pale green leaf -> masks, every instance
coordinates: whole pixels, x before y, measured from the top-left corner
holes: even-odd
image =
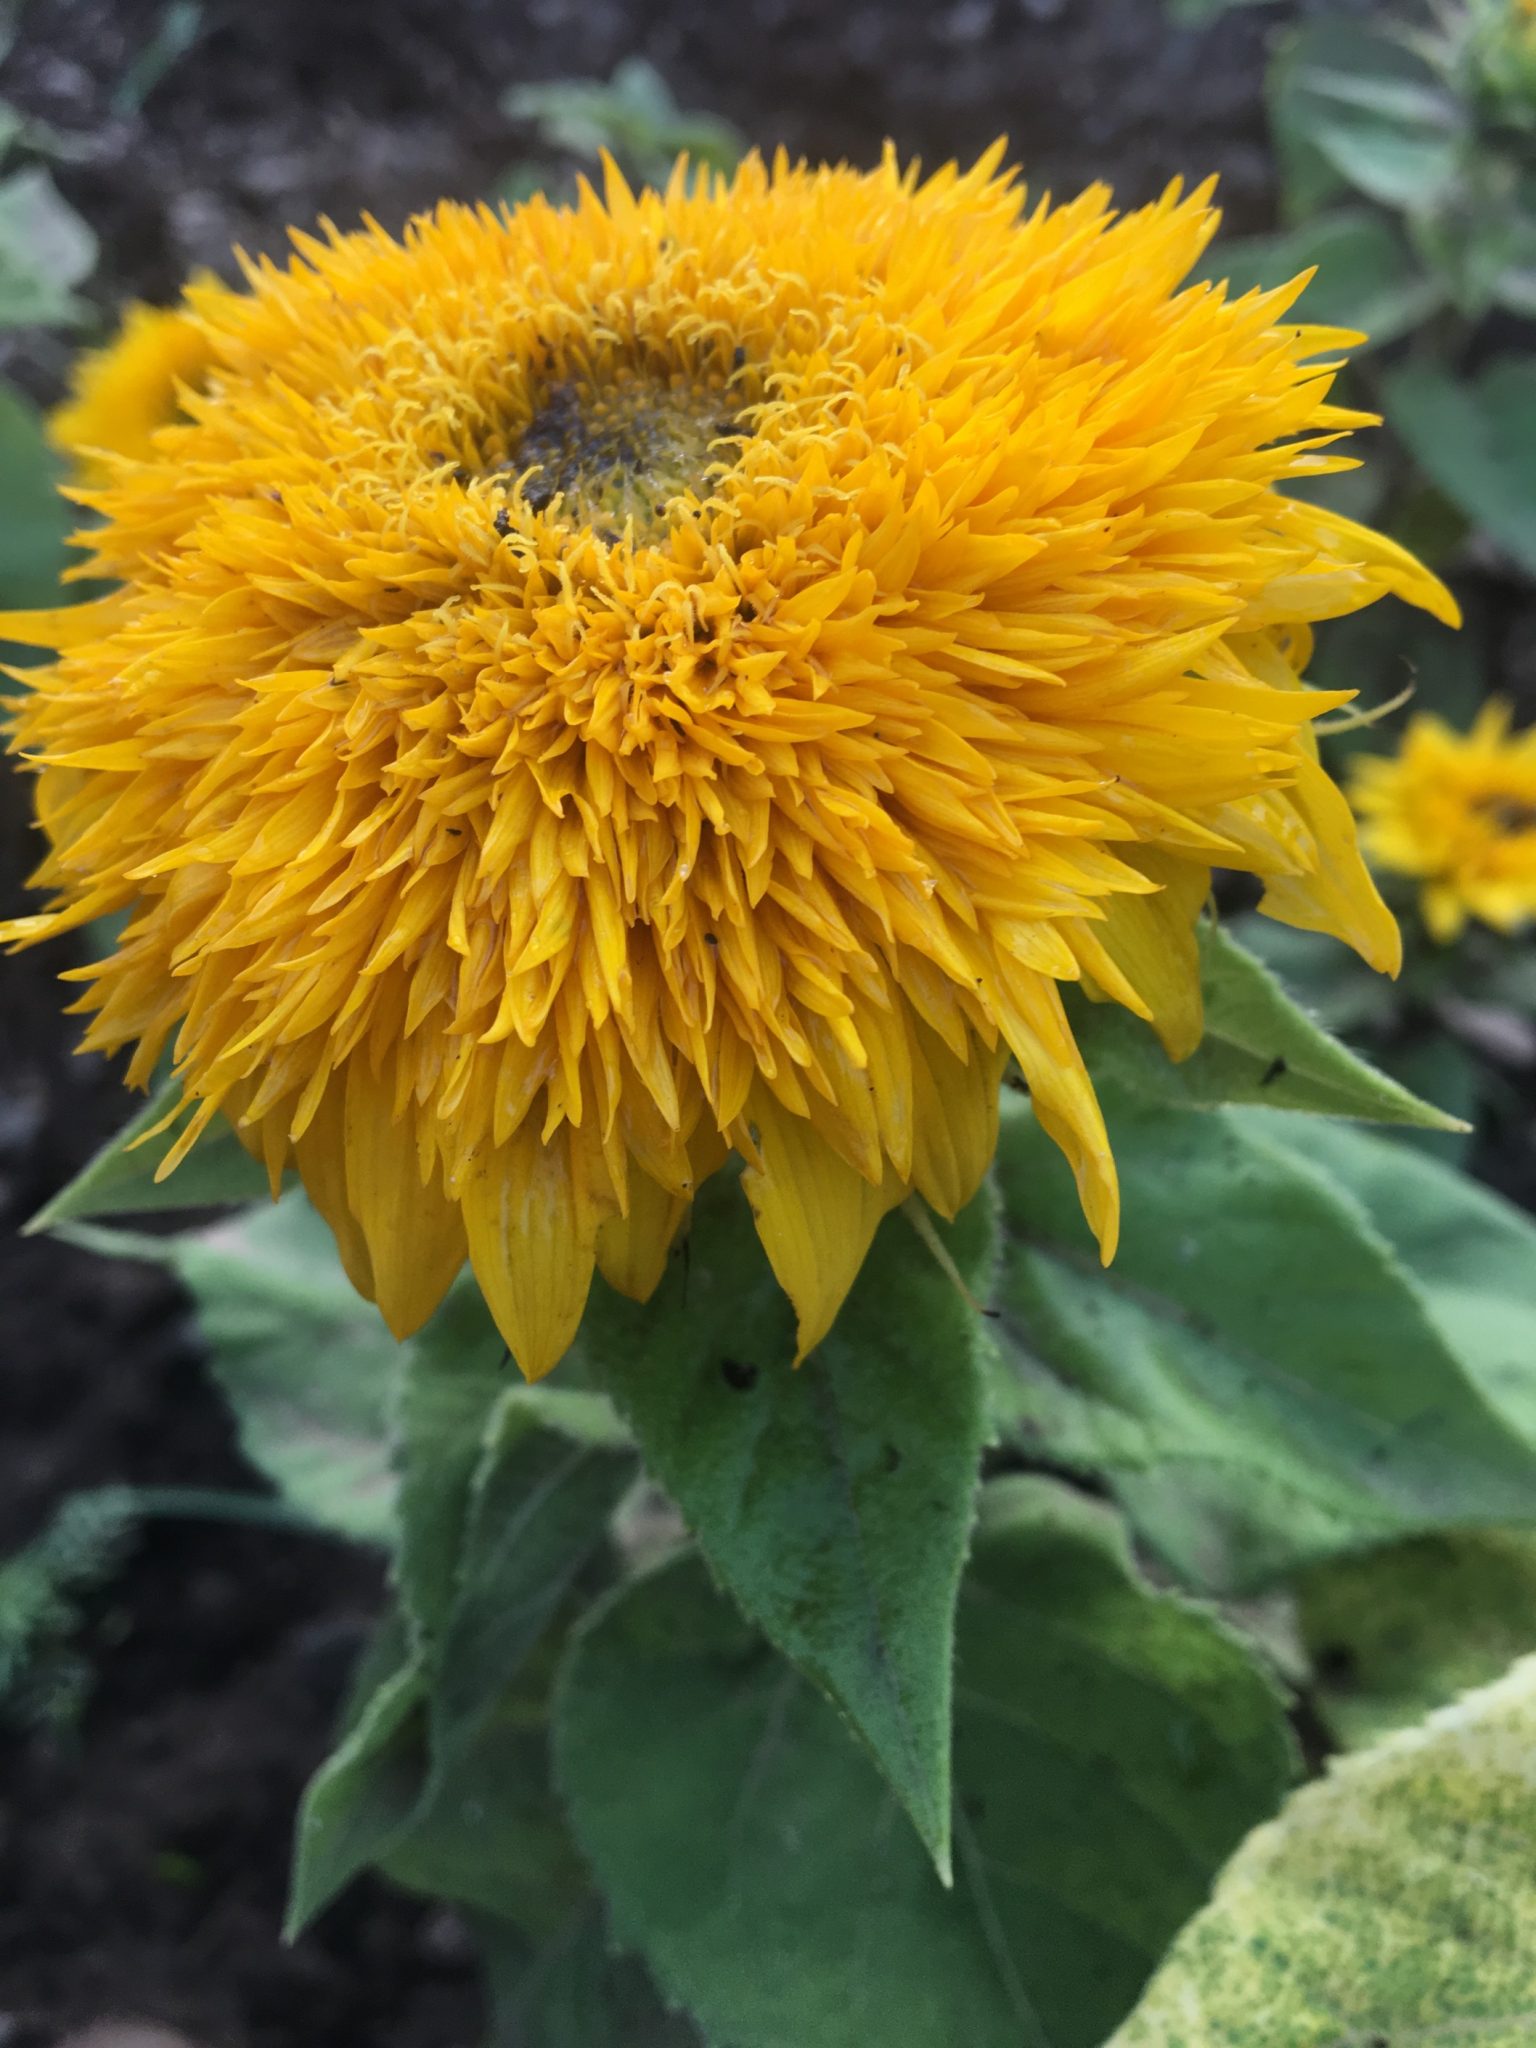
[[[1536,1533],[1504,1530],[1425,1537],[1314,1568],[1300,1577],[1296,1587],[1302,1636],[1315,1668],[1314,1705],[1344,1746],[1358,1747],[1419,1719],[1472,1686],[1489,1683],[1520,1656],[1536,1651]]]
[[[1188,1581],[1220,1591],[1250,1591],[1308,1562],[1422,1530],[1536,1518],[1536,1450],[1451,1343],[1430,1305],[1356,1198],[1307,1153],[1331,1128],[1227,1110],[1192,1115],[1110,1092],[1105,1105],[1122,1185],[1125,1223],[1116,1262],[1102,1270],[1060,1154],[1022,1106],[1009,1104],[999,1156],[1006,1236],[997,1339],[999,1425],[1027,1451],[1106,1478],[1147,1541]],[[1428,1163],[1399,1153],[1403,1170]]]
[[[902,2048],[1092,2048],[1122,2013],[1231,1845],[1278,1801],[1290,1770],[1287,1734],[1277,1698],[1239,1643],[1205,1615],[1141,1582],[1107,1511],[1048,1481],[1019,1479],[993,1487],[962,1596],[956,1652],[956,1884],[942,1888],[886,1788],[816,1691],[779,1660],[688,1558],[622,1590],[579,1633],[556,1699],[556,1765],[578,1835],[614,1908],[616,1933],[641,1950],[662,1988],[730,2048],[861,2048],[898,2041]]]
[[[34,164],[0,179],[0,328],[39,324],[64,324],[79,321],[88,310],[71,289],[88,277],[96,262],[96,235],[59,193],[48,171]]]
[[[353,1537],[384,1543],[393,1541],[395,1483],[391,1469],[386,1410],[401,1351],[374,1307],[357,1296],[342,1270],[328,1229],[297,1191],[275,1205],[244,1213],[203,1232],[159,1238],[71,1222],[63,1234],[103,1254],[147,1259],[170,1267],[193,1295],[213,1371],[234,1410],[243,1449],[291,1503],[319,1524]]]
[[[696,1200],[686,1260],[676,1258],[655,1297],[643,1307],[598,1289],[584,1327],[584,1341],[638,1440],[648,1468],[673,1496],[718,1577],[750,1617],[840,1708],[890,1779],[941,1868],[948,1862],[951,1629],[985,1424],[977,1362],[978,1316],[900,1212],[886,1219],[832,1333],[796,1372],[793,1313],[766,1264],[740,1186],[718,1175]],[[993,1231],[987,1199],[979,1198],[954,1230],[955,1257],[976,1276],[989,1265]]]
[[[1314,265],[1317,273],[1297,303],[1295,318],[1323,325],[1357,329],[1368,339],[1352,351],[1355,357],[1413,331],[1434,313],[1446,298],[1443,284],[1424,273],[1405,242],[1385,218],[1365,211],[1341,210],[1319,216],[1284,234],[1218,242],[1201,264],[1201,274],[1213,280],[1227,279],[1233,297],[1254,288],[1274,288]]]
[[[1536,1659],[1527,1658],[1498,1682],[1378,1746],[1335,1765],[1327,1778],[1296,1793],[1279,1819],[1257,1830],[1232,1859],[1209,1906],[1185,1929],[1133,2016],[1114,2036],[1109,2048],[1390,2048],[1528,2048],[1536,2029],[1536,1897],[1530,1845],[1536,1829]]]
[[[1386,377],[1384,411],[1424,472],[1477,524],[1495,540],[1528,572],[1536,574],[1536,494],[1530,483],[1536,471],[1536,359],[1517,356],[1496,363],[1475,380],[1454,376],[1427,364],[1409,364]]]

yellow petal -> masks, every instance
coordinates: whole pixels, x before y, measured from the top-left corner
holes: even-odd
[[[1011,1004],[1002,1024],[1029,1087],[1034,1111],[1043,1129],[1064,1152],[1072,1168],[1086,1218],[1099,1243],[1103,1263],[1110,1263],[1118,1240],[1119,1218],[1118,1177],[1097,1098],[1064,1012],[1056,983],[1024,969],[1013,969],[1007,976]]]
[[[464,1262],[467,1249],[463,1223],[457,1206],[447,1199],[436,1180],[422,1184],[414,1130],[409,1122],[394,1120],[393,1091],[372,1073],[365,1057],[357,1056],[348,1064],[344,1117],[346,1197],[367,1245],[374,1282],[374,1295],[391,1333],[401,1340],[419,1329],[436,1308]]]
[[[529,1117],[506,1144],[487,1153],[467,1182],[463,1203],[471,1263],[491,1313],[525,1378],[536,1381],[550,1371],[569,1348],[580,1322],[590,1287],[600,1216],[576,1185],[566,1127],[556,1132],[548,1144],[541,1142],[537,1118]]]
[[[112,630],[113,615],[122,609],[117,592],[105,598],[85,603],[51,608],[0,612],[0,638],[26,645],[62,652],[97,639]]]
[[[1210,868],[1156,849],[1128,849],[1122,856],[1161,886],[1157,895],[1117,895],[1110,899],[1103,923],[1082,920],[1073,940],[1085,967],[1118,1001],[1124,998],[1089,956],[1096,940],[1141,1004],[1128,1004],[1150,1020],[1171,1060],[1183,1060],[1197,1049],[1203,1032],[1203,1006],[1195,922],[1210,890]],[[1078,938],[1086,933],[1086,952]]]
[[[911,1181],[929,1204],[946,1218],[953,1218],[975,1193],[990,1165],[997,1146],[1001,1076],[1008,1057],[1006,1046],[990,1051],[974,1041],[969,1062],[961,1062],[932,1030],[914,1015],[910,1019],[915,1112],[915,1138]]]
[[[1259,909],[1287,926],[1333,934],[1355,949],[1372,967],[1395,976],[1401,966],[1402,937],[1362,858],[1354,816],[1345,797],[1317,762],[1303,756],[1297,763],[1295,782],[1279,796],[1296,813],[1316,843],[1316,866],[1311,872],[1269,878]]]
[[[882,1216],[904,1197],[905,1189],[893,1174],[876,1188],[849,1166],[808,1121],[787,1111],[765,1086],[755,1087],[748,1113],[757,1130],[761,1169],[749,1164],[742,1177],[761,1241],[775,1275],[794,1306],[797,1318],[797,1365],[827,1334],[859,1271]]]
[[[345,1134],[345,1077],[333,1077],[303,1135],[293,1144],[298,1170],[310,1200],[331,1229],[344,1270],[357,1292],[371,1302],[375,1297],[373,1270],[367,1242],[347,1200]]]
[[[617,1291],[637,1301],[647,1301],[662,1278],[672,1243],[690,1205],[688,1198],[670,1193],[638,1169],[630,1171],[628,1188],[629,1214],[610,1216],[600,1226],[596,1241],[596,1260],[605,1280]]]

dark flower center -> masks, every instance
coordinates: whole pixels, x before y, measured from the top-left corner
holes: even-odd
[[[735,400],[723,383],[624,367],[609,372],[601,381],[575,376],[550,386],[503,467],[526,477],[523,494],[531,508],[542,511],[559,498],[565,518],[594,528],[604,540],[618,541],[631,520],[637,540],[653,539],[667,528],[669,502],[689,491],[705,496],[711,470],[731,458],[731,445],[749,432],[733,409]]]

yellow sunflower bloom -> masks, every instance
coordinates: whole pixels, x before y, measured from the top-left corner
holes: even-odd
[[[69,397],[54,410],[47,423],[51,441],[70,456],[87,482],[104,482],[113,474],[114,458],[146,459],[152,451],[155,431],[181,416],[181,387],[195,385],[208,367],[211,341],[200,322],[185,308],[158,308],[135,303],[127,308],[117,335],[106,348],[81,354],[74,367]]]
[[[1469,732],[1460,734],[1430,714],[1415,715],[1395,756],[1361,756],[1354,768],[1350,795],[1361,820],[1364,846],[1379,869],[1419,880],[1421,914],[1432,937],[1443,944],[1456,940],[1472,918],[1508,934],[1536,918],[1536,727],[1511,736],[1509,706],[1492,700],[1483,707]]]
[[[733,1153],[805,1352],[829,1329],[883,1213],[913,1190],[950,1216],[985,1174],[1010,1054],[1072,1166],[1106,1258],[1118,1228],[1114,1161],[1059,990],[1073,980],[1151,1020],[1177,1056],[1202,1034],[1193,927],[1214,863],[1263,875],[1271,915],[1337,935],[1392,972],[1400,940],[1359,857],[1349,806],[1318,765],[1308,721],[1346,700],[1302,685],[1310,624],[1396,593],[1450,618],[1443,588],[1394,545],[1280,488],[1346,464],[1333,444],[1365,418],[1328,402],[1342,334],[1285,323],[1302,282],[1240,299],[1183,280],[1215,230],[1206,188],[1117,218],[1106,190],[1028,209],[997,148],[969,174],[767,166],[635,197],[610,167],[605,196],[502,213],[447,204],[406,231],[297,236],[291,264],[251,266],[248,294],[192,287],[186,304],[211,363],[188,417],[92,494],[91,571],[121,585],[100,603],[3,625],[59,653],[15,707],[14,742],[35,769],[52,909],[9,928],[21,940],[129,909],[117,950],[85,971],[89,1047],[135,1045],[140,1084],[171,1042],[190,1111],[166,1170],[221,1111],[276,1174],[296,1166],[358,1284],[402,1334],[427,1317],[466,1255],[522,1370],[544,1373],[570,1343],[596,1266],[637,1298],[654,1288],[698,1180]]]

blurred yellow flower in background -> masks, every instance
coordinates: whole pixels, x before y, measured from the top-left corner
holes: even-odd
[[[1536,917],[1536,727],[1511,736],[1509,706],[1492,700],[1482,707],[1469,733],[1459,733],[1431,714],[1419,714],[1410,721],[1396,756],[1361,755],[1353,767],[1351,794],[1368,854],[1380,870],[1417,879],[1423,920],[1434,939],[1445,944],[1459,937],[1471,917],[1507,934]]]
[[[117,335],[106,348],[81,354],[74,365],[69,396],[54,410],[47,424],[51,441],[72,458],[82,479],[92,483],[108,481],[118,456],[140,461],[150,456],[155,431],[181,416],[180,386],[195,386],[209,364],[209,340],[200,323],[184,309],[134,304],[127,307]]]
[[[8,928],[25,941],[127,909],[117,949],[81,973],[90,1047],[133,1045],[140,1084],[169,1044],[190,1110],[167,1165],[222,1111],[276,1175],[296,1166],[360,1287],[402,1333],[431,1313],[466,1254],[522,1370],[546,1371],[571,1341],[594,1271],[642,1299],[655,1286],[698,1179],[735,1152],[769,1260],[796,1307],[802,1353],[829,1329],[883,1213],[914,1190],[947,1216],[973,1195],[993,1154],[1002,1068],[1016,1058],[1108,1258],[1118,1229],[1115,1165],[1059,988],[1076,980],[1152,1022],[1178,1057],[1203,1030],[1194,926],[1215,864],[1262,875],[1271,916],[1335,935],[1395,972],[1400,939],[1359,856],[1350,808],[1318,763],[1308,723],[1349,696],[1304,687],[1311,625],[1395,593],[1452,619],[1447,593],[1398,546],[1281,488],[1350,464],[1334,444],[1367,418],[1328,402],[1343,334],[1287,321],[1302,281],[1241,298],[1185,279],[1217,225],[1205,189],[1117,217],[1106,190],[1030,207],[995,149],[971,173],[764,166],[633,196],[616,173],[566,211],[536,198],[510,215],[447,204],[406,231],[297,236],[290,266],[251,266],[247,294],[194,285],[183,316],[203,388],[94,492],[87,569],[120,585],[100,603],[6,621],[4,631],[60,650],[14,709],[14,743],[35,769],[52,909]]]

